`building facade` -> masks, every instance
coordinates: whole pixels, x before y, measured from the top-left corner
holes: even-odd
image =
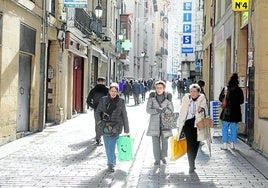
[[[265,88],[264,83],[268,80],[267,67],[265,62],[267,61],[266,53],[267,49],[265,42],[266,35],[262,32],[267,28],[267,6],[268,2],[261,0],[256,1],[252,0],[248,5],[249,11],[233,11],[232,6],[232,1],[206,1],[204,5],[205,10],[204,15],[204,35],[203,40],[204,46],[203,50],[204,56],[204,64],[203,68],[204,78],[208,85],[208,92],[210,100],[217,100],[221,90],[227,83],[232,73],[238,73],[240,85],[244,93],[245,98],[245,102],[242,106],[243,121],[239,125],[239,137],[256,149],[266,154],[268,153],[268,148],[266,135],[268,130],[267,128],[268,122],[267,123],[268,112],[267,114],[268,104],[264,101],[268,92],[264,92]]]
[[[0,94],[1,98],[0,111],[2,112],[0,128],[0,145],[4,144],[25,135],[43,130],[47,126],[54,124],[59,124],[73,117],[77,114],[86,112],[87,108],[86,101],[87,95],[90,89],[94,87],[97,77],[103,76],[110,80],[111,76],[116,74],[115,34],[119,27],[119,19],[118,2],[114,0],[106,0],[101,1],[104,14],[99,18],[95,13],[95,7],[101,2],[97,0],[81,4],[68,4],[69,2],[49,0],[45,1],[15,0],[0,0],[0,55],[1,75]]]

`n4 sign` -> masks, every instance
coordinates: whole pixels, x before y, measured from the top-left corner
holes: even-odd
[[[249,0],[232,0],[232,10],[235,11],[248,11],[249,7]]]

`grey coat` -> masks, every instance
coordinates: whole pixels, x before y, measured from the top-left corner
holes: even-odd
[[[129,133],[129,126],[127,113],[125,104],[123,99],[119,98],[119,100],[114,111],[112,113],[110,117],[110,119],[112,122],[116,122],[116,124],[115,126],[117,131],[116,135],[118,135],[122,133],[123,126],[124,128],[124,133]],[[106,112],[106,103],[108,100],[108,96],[103,96],[105,97],[102,97],[96,110],[96,122],[99,122],[101,119],[102,121],[102,116],[103,112]]]
[[[148,100],[147,105],[146,111],[150,114],[150,117],[149,124],[147,132],[147,136],[159,136],[160,134],[160,113],[158,113],[156,109],[159,109],[160,107],[160,106],[157,100],[156,101],[156,97],[151,94]],[[172,98],[172,96],[170,93],[165,93],[165,99],[161,104],[162,109],[167,107],[173,111],[174,109],[173,104],[171,100],[168,100],[168,98]],[[165,130],[166,134],[164,135],[172,136],[172,130]],[[171,97],[168,97],[169,94]]]

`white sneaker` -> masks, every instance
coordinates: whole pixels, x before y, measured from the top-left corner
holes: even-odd
[[[234,142],[231,142],[230,147],[230,148],[234,150],[235,148]]]
[[[227,150],[228,148],[227,147],[227,143],[225,141],[222,145],[221,149],[223,150]]]

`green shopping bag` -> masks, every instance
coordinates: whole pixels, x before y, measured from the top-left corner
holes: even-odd
[[[127,136],[119,136],[119,138],[117,140],[118,159],[120,161],[128,161],[133,160],[133,155],[132,151],[133,151],[134,138]]]

